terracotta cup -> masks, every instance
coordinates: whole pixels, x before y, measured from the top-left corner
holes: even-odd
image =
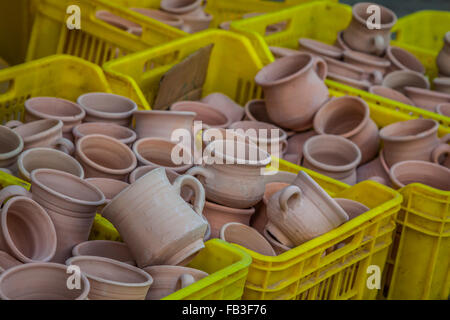
[[[104,195],[106,200],[103,206],[98,207],[97,212],[101,213],[103,209],[106,204],[110,203],[117,195],[129,186],[127,182],[106,178],[89,178],[85,180],[99,189]]]
[[[432,90],[408,86],[403,89],[405,93],[414,103],[418,107],[435,113],[437,105],[444,103],[450,103],[450,94],[441,92],[433,91]]]
[[[317,113],[314,119],[314,130],[319,134],[323,134],[338,135],[348,139],[356,144],[359,148],[361,152],[361,165],[371,160],[377,155],[380,143],[377,126],[374,121],[370,118],[370,110],[368,104],[359,97],[343,96],[344,97],[334,98],[325,104]]]
[[[129,8],[132,10],[148,17],[159,21],[165,24],[169,25],[178,29],[181,29],[183,25],[183,20],[175,15],[159,10],[155,10],[146,8]]]
[[[313,130],[309,130],[301,133],[297,133],[292,136],[288,139],[288,147],[284,156],[282,158],[286,160],[297,165],[301,165],[301,161],[303,156],[303,146],[306,141],[311,137],[312,137],[318,134]]]
[[[255,100],[251,100],[246,104],[244,108],[245,114],[245,120],[256,121],[258,121],[268,123],[272,123],[267,112],[266,105],[264,100],[257,99]]]
[[[133,151],[141,165],[154,165],[168,169],[170,169],[180,174],[185,172],[194,165],[191,153],[187,148],[180,144],[160,138],[144,138],[137,141],[133,146]]]
[[[371,180],[387,186],[391,186],[390,182],[389,173],[389,168],[386,163],[384,157],[383,150],[381,150],[379,156],[373,160],[357,168],[357,183],[367,180]]]
[[[125,243],[116,241],[104,240],[95,240],[83,242],[75,246],[72,250],[72,256],[95,256],[107,258],[115,260],[129,264],[135,266],[135,262],[128,247]]]
[[[0,275],[7,270],[15,266],[22,265],[22,262],[21,262],[7,253],[8,252],[0,251]]]
[[[20,196],[12,198],[3,205],[0,216],[1,221],[0,226],[0,249],[8,253],[17,259],[25,263],[36,262],[46,262],[51,260],[56,252],[57,242],[57,237],[54,225],[48,214],[39,204],[27,197]],[[11,188],[16,188],[15,187],[7,187],[0,191],[0,206],[11,194]]]
[[[374,3],[362,2],[363,3],[358,3],[353,6],[351,23],[343,32],[343,39],[348,46],[354,50],[369,53],[369,54],[382,55],[390,43],[390,34],[391,28],[397,23],[397,17],[393,11],[383,6]],[[380,16],[380,24],[370,29],[368,25],[371,21],[371,17],[373,14],[372,6],[379,10]]]
[[[345,42],[343,38],[343,31],[339,31],[341,32],[338,32],[336,42],[335,40],[335,45],[345,51],[352,50]]]
[[[203,0],[162,0],[160,4],[161,9],[172,14],[179,15],[203,16],[204,14],[202,6]]]
[[[283,244],[289,246],[301,244],[334,229],[349,219],[348,215],[345,212],[311,177],[301,170],[293,184],[277,192],[271,197],[267,206],[267,214],[269,221],[266,227],[269,232]]]
[[[83,274],[85,274],[89,281],[91,286],[88,296],[89,300],[144,300],[149,289],[153,282],[152,277],[144,271],[138,268],[122,262],[108,258],[93,256],[77,256],[71,258],[66,261],[66,266],[78,266]]]
[[[303,147],[303,165],[304,167],[351,185],[355,184],[357,181],[356,167],[360,164],[361,158],[361,152],[357,145],[351,141],[340,136],[332,135],[320,135],[309,138],[305,143]]]
[[[382,85],[389,88],[405,93],[405,87],[414,87],[426,89],[430,88],[429,80],[423,75],[414,71],[406,70],[398,70],[400,71],[395,71],[388,74],[384,79]]]
[[[83,166],[86,178],[107,178],[124,181],[128,180],[128,175],[137,167],[137,161],[136,157],[129,147],[118,140],[104,135],[88,135],[78,140],[76,147],[76,158],[81,164]]]
[[[184,112],[192,112],[196,113],[194,121],[201,121],[203,126],[207,128],[227,128],[232,122],[231,118],[223,112],[217,109],[213,108],[208,104],[202,102],[192,101],[181,101],[173,104],[170,109],[171,111]]]
[[[389,46],[386,51],[386,57],[391,63],[390,72],[398,70],[411,70],[423,74],[425,73],[425,68],[421,62],[414,55],[408,51],[399,47],[393,46]]]
[[[422,161],[414,161],[405,161],[395,164],[390,170],[390,176],[393,184],[396,189],[402,188],[412,183],[419,183],[444,191],[450,191],[450,169],[433,163]]]
[[[439,92],[450,94],[450,77],[439,77],[434,79],[433,78],[434,90],[435,90]]]
[[[271,161],[270,155],[252,144],[248,144],[240,142],[232,143],[222,140],[216,140],[208,144],[204,152],[204,166],[191,168],[186,174],[197,176],[205,188],[207,200],[226,206],[233,208],[242,209],[249,208],[255,205],[262,199],[264,192],[264,177],[263,173],[264,169]]]
[[[229,120],[230,118],[232,123],[243,120],[244,114],[244,108],[235,102],[226,95],[221,93],[212,93],[201,99],[201,102],[208,104],[211,107],[222,112],[222,113],[226,114]]]
[[[77,100],[78,103],[86,112],[85,122],[105,122],[114,123],[122,126],[129,127],[131,124],[133,112],[137,110],[137,106],[135,102],[125,97],[118,95],[108,93],[96,92],[92,92],[80,96]]]
[[[349,220],[353,219],[366,212],[370,210],[368,207],[361,203],[353,200],[342,198],[335,198],[334,200],[338,203],[347,214],[349,216]]]
[[[82,122],[86,115],[85,111],[77,104],[68,100],[52,97],[35,97],[37,98],[32,98],[25,101],[25,108],[26,112],[24,117],[26,123],[38,120],[45,119],[61,120],[63,123],[62,131],[63,133],[63,137],[73,142],[73,137],[72,132],[73,128]]]
[[[73,288],[69,288],[68,283],[68,279],[71,275],[65,265],[54,263],[30,263],[28,264],[20,265],[12,268],[4,272],[0,278],[0,299],[5,300],[86,300],[90,291],[91,286],[86,276],[81,272],[79,280],[80,288],[76,288],[75,282]]]
[[[292,249],[291,247],[285,245],[280,242],[265,228],[263,230],[263,235],[265,238],[271,245],[275,251],[276,255],[280,255],[283,253],[288,251]]]
[[[24,143],[22,137],[17,133],[9,128],[4,126],[0,126],[0,168],[7,169],[15,164],[19,155],[22,151],[24,147]]]
[[[136,133],[132,130],[128,128],[111,123],[101,122],[87,122],[89,123],[84,123],[77,126],[72,131],[75,141],[76,142],[83,137],[89,135],[98,134],[108,136],[116,139],[129,146],[130,146],[136,141],[137,137]]]
[[[393,100],[403,103],[408,105],[415,106],[414,102],[410,99],[400,92],[390,88],[381,86],[371,86],[369,90],[370,93],[374,94]]]
[[[183,25],[182,30],[189,33],[193,33],[208,29],[213,19],[213,16],[209,14],[205,13],[204,12],[204,16],[196,17],[198,16],[186,15],[182,16],[183,21]]]
[[[311,128],[314,115],[323,104],[329,97],[328,89],[324,82],[327,74],[327,66],[323,59],[315,57],[307,53],[300,53],[300,54],[289,56],[279,59],[263,68],[255,77],[256,83],[263,88],[265,99],[267,112],[273,123],[283,128],[301,131]]]
[[[241,223],[231,222],[223,225],[220,231],[220,238],[225,241],[237,244],[262,255],[269,256],[275,256],[276,254],[274,250],[270,244],[257,230],[250,227]]]
[[[443,103],[445,104],[441,104],[437,105],[436,110],[437,113],[444,116],[449,117],[450,117],[450,103]]]
[[[301,52],[306,52],[324,57],[330,57],[328,58],[338,59],[338,60],[342,58],[343,50],[335,46],[324,43],[316,40],[305,38],[300,38],[298,42],[299,42]]]
[[[344,51],[343,56],[344,62],[348,63],[354,66],[362,69],[366,72],[370,73],[375,72],[380,73],[383,77],[390,69],[391,63],[388,59],[375,56],[366,53],[355,51],[349,50],[351,51]]]
[[[432,161],[434,159],[439,159],[448,149],[448,143],[450,135],[446,135],[440,140],[437,135],[439,124],[437,121],[430,119],[414,119],[412,120],[398,122],[387,126],[380,130],[380,136],[384,145],[384,157],[388,167],[392,167],[396,163],[408,160]]]
[[[104,217],[113,223],[128,246],[139,267],[162,264],[177,265],[186,265],[204,247],[203,238],[207,229],[207,225],[202,216],[204,204],[204,190],[199,181],[190,176],[179,176],[172,185],[169,181],[163,168],[158,168],[146,174],[119,194],[110,204],[106,206],[102,213]],[[188,186],[194,189],[195,195],[193,209],[181,198],[180,191],[183,186]]]
[[[144,268],[143,270],[150,274],[154,281],[146,297],[146,300],[159,300],[198,281],[208,276],[207,272],[191,268],[176,266],[167,266],[153,266]]]
[[[450,31],[449,31],[445,34],[444,39],[444,45],[439,54],[436,61],[440,74],[444,75],[445,76],[450,77]]]
[[[73,143],[69,140],[63,137],[62,131],[63,125],[62,120],[48,119],[44,119],[31,122],[24,124],[18,121],[10,121],[5,125],[11,128],[22,137],[24,145],[23,150],[27,150],[32,148],[43,147],[58,149],[68,154],[72,155],[75,149]]]
[[[19,177],[24,180],[30,182],[31,180],[31,172],[36,169],[44,168],[62,171],[72,174],[81,178],[82,180],[84,177],[84,170],[78,161],[65,153],[64,152],[48,148],[33,148],[23,152],[18,158],[17,163]]]
[[[325,57],[324,59],[327,64],[328,68],[328,77],[343,77],[357,81],[364,82],[364,83],[369,82],[373,84],[381,84],[383,79],[383,74],[381,69],[381,71],[375,68],[362,68],[353,64]]]

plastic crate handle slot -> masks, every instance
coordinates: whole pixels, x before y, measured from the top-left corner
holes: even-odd
[[[9,93],[12,89],[14,85],[14,81],[13,79],[10,79],[6,80],[0,80],[0,95],[4,95],[5,94]],[[0,96],[0,97],[1,99],[2,97]]]

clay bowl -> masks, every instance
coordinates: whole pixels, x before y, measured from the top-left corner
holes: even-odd
[[[343,55],[343,50],[338,47],[331,45],[318,41],[312,39],[304,38],[300,38],[298,42],[300,46],[300,51],[305,51],[316,55],[323,56],[335,59],[341,59]]]
[[[440,104],[446,103],[450,103],[450,94],[440,92],[432,91],[432,90],[413,87],[405,87],[404,90],[406,95],[412,100],[413,100],[416,106],[423,109],[434,112],[436,110],[436,106]]]
[[[107,258],[115,260],[129,264],[135,266],[136,264],[126,244],[121,242],[105,240],[94,240],[92,241],[86,241],[79,244],[74,247],[72,251],[72,256],[94,256]]]
[[[0,275],[5,271],[13,267],[20,265],[22,265],[22,262],[21,262],[7,253],[3,251],[0,251]]]
[[[247,120],[263,122],[270,123],[272,123],[268,115],[266,108],[265,101],[263,100],[250,100],[245,106],[245,112],[246,118]]]
[[[430,85],[428,79],[423,75],[413,71],[407,70],[401,70],[395,71],[390,73],[386,75],[383,81],[382,86],[386,87],[405,93],[405,87],[413,87],[425,89],[429,89]],[[407,93],[406,95],[411,98]]]
[[[371,85],[370,81],[364,80],[357,80],[329,72],[326,77],[330,79],[331,80],[336,81],[341,83],[352,87],[358,89],[365,91],[368,91]]]
[[[285,245],[280,242],[265,228],[263,230],[263,235],[270,244],[271,244],[277,255],[279,255],[292,249],[292,248]]]
[[[369,92],[383,97],[403,103],[408,105],[415,106],[414,102],[410,99],[400,92],[390,88],[381,86],[373,86],[369,88]]]
[[[365,53],[350,50],[346,50],[343,54],[343,61],[349,63],[362,69],[368,72],[378,71],[385,75],[391,65],[390,61],[384,58],[379,57]]]
[[[441,115],[448,117],[450,117],[450,103],[443,103],[445,104],[440,104],[436,106],[436,112]]]
[[[182,111],[195,112],[196,114],[194,121],[201,121],[204,126],[211,128],[227,128],[233,121],[224,113],[212,107],[205,103],[192,101],[181,101],[176,103],[171,106],[170,110],[175,111]]]
[[[425,68],[421,62],[411,53],[401,48],[394,46],[389,46],[386,51],[386,58],[391,62],[391,66],[390,71],[403,70],[409,70],[417,72],[423,74],[425,73]]]
[[[22,151],[24,147],[24,143],[23,139],[20,134],[9,128],[5,126],[0,126],[0,167],[9,167],[15,165],[17,158]]]
[[[131,146],[135,141],[137,137],[136,133],[133,130],[113,123],[99,122],[93,122],[89,123],[84,123],[77,126],[72,131],[75,141],[87,135],[98,134],[105,135],[116,139],[129,146]]]
[[[342,207],[349,217],[349,220],[353,219],[362,214],[370,210],[368,207],[359,202],[353,200],[342,198],[335,198],[335,201]]]
[[[219,93],[212,93],[202,99],[201,102],[207,104],[211,107],[227,115],[227,117],[231,119],[232,123],[242,120],[244,116],[244,108],[235,102],[226,95]]]
[[[297,50],[287,48],[272,46],[270,46],[269,49],[274,57],[275,57],[275,59],[283,58],[284,57],[294,55],[302,53],[301,52]]]

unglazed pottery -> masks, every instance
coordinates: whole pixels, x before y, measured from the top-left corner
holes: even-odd
[[[407,70],[400,70],[389,73],[383,80],[382,86],[386,87],[405,93],[405,87],[413,87],[425,89],[429,89],[430,85],[428,79],[423,75],[413,71]],[[411,98],[407,93],[406,95]]]
[[[265,256],[277,256],[274,250],[270,244],[257,230],[250,227],[246,225],[239,223],[231,222],[223,225],[220,231],[220,237],[221,239],[230,243],[234,243],[253,251]]]
[[[432,90],[413,87],[404,87],[405,94],[412,100],[413,100],[416,106],[429,111],[434,112],[437,105],[444,103],[450,103],[450,94],[440,92],[432,91]]]
[[[218,110],[225,114],[231,119],[232,123],[242,120],[244,116],[244,108],[235,102],[226,95],[221,93],[212,93],[202,99],[201,102],[205,103],[213,108]]]
[[[348,184],[353,185],[357,182],[356,168],[360,163],[362,158],[360,149],[356,144],[349,140],[340,136],[334,135],[324,135],[326,134],[312,137],[306,141],[303,147],[303,166],[307,168]]]
[[[349,26],[343,32],[343,39],[347,45],[354,50],[371,54],[381,55],[389,45],[390,41],[390,31],[397,21],[397,17],[393,11],[383,6],[374,3],[362,2],[354,5],[352,12],[352,20]],[[376,6],[380,12],[380,24],[375,28],[369,29],[368,24],[371,20],[372,12],[369,10],[371,6]]]
[[[61,120],[63,124],[62,132],[64,137],[72,141],[73,141],[72,131],[74,127],[82,122],[86,115],[85,111],[76,103],[64,99],[51,97],[35,97],[37,98],[32,98],[25,101],[25,122],[30,122],[43,119],[48,119]]]
[[[390,88],[381,86],[371,86],[369,90],[370,93],[374,94],[393,100],[403,103],[408,105],[415,106],[414,102],[410,99],[400,92]]]
[[[161,9],[167,12],[177,15],[203,16],[204,14],[202,6],[202,0],[162,0],[160,4]]]
[[[300,165],[303,155],[303,146],[306,141],[311,137],[312,137],[318,134],[313,130],[310,130],[305,132],[295,134],[288,139],[288,147],[284,156],[283,155],[283,159],[295,164]]]
[[[401,48],[394,46],[389,46],[386,51],[386,57],[391,63],[390,72],[398,70],[409,70],[417,72],[423,74],[425,73],[425,68],[421,62],[410,52]]]
[[[343,54],[343,50],[335,46],[324,43],[316,40],[305,38],[300,38],[298,42],[300,46],[300,51],[307,52],[312,54],[335,59],[341,59]]]
[[[68,279],[71,275],[65,265],[54,263],[30,263],[11,268],[3,273],[0,278],[0,299],[5,300],[86,300],[90,291],[90,283],[84,274],[80,273],[79,283],[81,288],[76,288],[75,283],[73,288],[69,288],[68,283]]]
[[[391,65],[390,61],[384,58],[379,57],[364,53],[355,51],[344,51],[343,56],[344,62],[348,63],[352,65],[360,68],[369,73],[372,72],[378,71],[384,76],[388,71]]]
[[[445,34],[444,41],[444,45],[439,54],[437,58],[437,65],[441,74],[445,76],[450,77],[450,31],[449,31]]]
[[[349,216],[349,220],[353,219],[366,212],[370,210],[368,207],[361,203],[353,200],[342,198],[335,198],[334,200],[340,205],[347,214]]]
[[[450,103],[443,103],[445,104],[440,104],[436,106],[436,112],[441,115],[448,117],[450,117]]]
[[[85,122],[106,122],[113,123],[127,127],[129,127],[131,123],[133,112],[138,109],[135,102],[125,97],[118,95],[108,93],[96,92],[92,92],[80,96],[77,100],[78,103],[86,112]]]
[[[297,175],[297,174],[291,172],[283,171],[278,171],[270,170],[271,169],[264,171],[264,179],[265,185],[269,184],[270,183],[278,182],[292,184],[295,179]]]
[[[345,42],[343,38],[343,31],[339,31],[341,32],[338,32],[337,37],[335,44],[338,47],[345,51],[352,50]]]
[[[110,12],[106,10],[99,10],[95,12],[95,17],[109,24],[127,32],[132,33],[130,34],[141,35],[142,33],[142,28],[140,25],[121,17]]]
[[[113,223],[128,246],[139,267],[162,264],[177,265],[185,265],[204,247],[203,238],[207,229],[207,225],[202,216],[205,198],[203,186],[194,178],[186,175],[178,177],[172,185],[168,179],[163,168],[158,168],[146,174],[123,191],[106,206],[102,213],[104,217]],[[195,195],[193,209],[181,198],[180,191],[183,186],[188,186],[194,189]]]
[[[135,265],[134,259],[132,256],[130,251],[125,243],[120,242],[116,241],[102,240],[95,240],[83,242],[75,246],[72,251],[72,256],[94,256],[103,257],[115,260],[126,263],[126,264]]]
[[[440,77],[433,79],[434,88],[436,91],[448,94],[450,94],[450,76],[448,77]]]
[[[178,29],[181,29],[183,25],[183,20],[179,17],[160,10],[157,10],[145,8],[129,8],[132,10],[148,17],[159,21],[165,24],[169,25]]]
[[[272,122],[283,128],[291,129],[297,131],[305,130],[311,127],[314,115],[322,105],[329,97],[328,89],[324,82],[327,74],[327,66],[323,59],[315,57],[307,53],[300,54],[286,57],[279,59],[263,68],[255,77],[256,83],[263,88],[265,99],[267,112]]]
[[[283,244],[277,239],[265,228],[264,227],[263,234],[263,235],[265,238],[271,245],[275,251],[276,254],[279,255],[292,249],[292,247],[287,246]]]
[[[142,269],[151,275],[154,281],[146,297],[146,300],[159,300],[198,281],[208,276],[207,272],[191,268],[176,266],[153,266]]]
[[[137,158],[129,148],[129,147],[118,140],[104,135],[88,135],[78,140],[76,147],[76,159],[82,164],[86,178],[109,178],[123,181],[127,181],[129,173],[130,173],[137,167]]]
[[[269,49],[275,58],[276,59],[277,59],[288,56],[296,55],[301,53],[300,51],[292,49],[280,47],[270,46]]]
[[[434,188],[444,191],[450,191],[450,169],[433,163],[422,161],[405,161],[395,164],[390,170],[390,176],[393,184],[396,189],[401,188],[412,183],[421,183]]]
[[[198,32],[203,30],[208,29],[213,19],[213,16],[207,13],[204,13],[204,15],[199,17],[190,15],[184,15],[182,16],[183,22],[183,26],[182,28],[185,32],[192,33]]]
[[[129,186],[129,184],[123,181],[113,179],[105,178],[89,178],[85,180],[95,186],[104,194],[106,201],[105,205],[100,207],[98,208],[97,212],[101,213],[101,212],[106,204],[110,203],[112,199],[114,199],[118,194]]]
[[[5,271],[11,268],[22,264],[22,262],[21,262],[7,253],[8,252],[0,251],[0,275]]]
[[[367,180],[372,180],[385,185],[390,186],[389,169],[384,159],[383,151],[381,151],[379,156],[373,160],[357,168],[357,183]]]
[[[203,214],[210,224],[211,228],[211,238],[219,238],[221,229],[224,224],[231,222],[236,222],[244,224],[249,226],[250,220],[255,211],[255,208],[243,209],[237,209],[224,206],[214,203],[206,201],[204,209]]]
[[[144,300],[149,289],[153,281],[152,277],[144,271],[138,268],[122,262],[108,258],[93,256],[78,256],[70,258],[66,262],[67,267],[73,265],[78,266],[83,274],[85,274],[89,281],[91,286],[88,296],[89,300]]]
[[[17,165],[19,177],[24,180],[30,182],[31,180],[31,173],[33,170],[42,168],[53,169],[69,173],[84,179],[84,170],[78,161],[72,157],[61,151],[48,148],[33,148],[23,152],[18,158]]]
[[[373,84],[381,84],[383,79],[383,74],[378,70],[370,71],[370,72],[352,64],[337,60],[325,57],[324,59],[327,64],[328,68],[328,77],[354,79],[352,80],[363,82],[369,82]]]
[[[252,144],[247,144],[240,142],[228,144],[222,140],[217,140],[212,142],[205,148],[203,161],[205,166],[192,168],[186,173],[191,175],[198,176],[205,188],[207,200],[226,206],[239,209],[249,208],[255,205],[262,199],[264,192],[264,169],[271,161],[270,155]]]
[[[437,147],[448,142],[450,135],[445,136],[440,141],[437,135],[439,124],[437,121],[430,119],[415,119],[411,120],[394,123],[385,127],[380,130],[380,136],[384,145],[384,157],[389,168],[401,161],[412,160],[431,161],[433,154],[440,151]]]
[[[12,198],[4,204],[1,210],[0,239],[0,249],[8,253],[17,259],[25,263],[36,262],[46,262],[51,260],[55,254],[57,243],[57,238],[55,228],[50,218],[47,213],[38,203],[27,197],[20,196]],[[7,196],[10,196],[7,187],[0,191],[0,206]]]
[[[360,164],[366,163],[374,158],[378,152],[380,141],[378,134],[378,129],[375,123],[370,117],[370,110],[368,105],[365,101],[358,97],[346,96],[334,98],[327,102],[316,114],[314,121],[314,130],[319,134],[338,135],[348,139],[356,144],[359,148],[361,152],[361,160]]]
[[[132,130],[128,128],[111,123],[101,122],[91,122],[89,123],[84,123],[77,126],[72,131],[75,141],[76,142],[83,137],[88,135],[99,134],[108,136],[116,139],[129,146],[133,144],[137,138],[136,133]]]
[[[202,121],[203,126],[207,127],[222,128],[227,128],[232,122],[231,118],[226,114],[218,109],[214,108],[207,104],[202,102],[190,101],[181,101],[177,102],[171,106],[170,110],[174,111],[191,112],[195,112],[196,114],[195,121]]]
[[[14,165],[19,155],[22,151],[24,147],[24,143],[22,137],[17,133],[9,128],[4,126],[0,126],[0,168],[6,169]]]
[[[357,80],[350,78],[331,73],[328,73],[327,77],[331,80],[350,86],[357,89],[366,91],[370,88],[371,84],[368,80]]]
[[[304,172],[300,171],[293,185],[287,187],[276,193],[271,197],[267,206],[267,216],[269,221],[266,227],[268,231],[282,243],[282,238],[287,238],[295,245],[299,245],[331,230],[346,222],[349,218],[343,209],[308,175]]]
[[[11,128],[22,137],[24,145],[24,150],[40,147],[46,147],[58,149],[66,153],[71,154],[74,152],[74,146],[71,141],[63,137],[62,132],[63,124],[61,120],[49,119],[45,119],[23,124],[17,121],[10,121],[5,125]]]
[[[245,120],[256,121],[264,122],[267,123],[271,123],[271,120],[267,112],[265,101],[261,99],[262,100],[258,99],[254,100],[251,100],[246,104],[244,108],[245,112]]]

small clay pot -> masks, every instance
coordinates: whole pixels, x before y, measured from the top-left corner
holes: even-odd
[[[292,248],[285,245],[284,245],[280,242],[265,228],[263,230],[263,235],[265,238],[271,245],[275,251],[276,253],[276,255],[280,255],[292,249]]]
[[[288,147],[284,156],[282,158],[286,160],[297,165],[301,165],[301,161],[303,156],[303,146],[306,141],[311,137],[312,137],[318,134],[313,130],[310,130],[305,132],[295,134],[288,139]]]
[[[180,174],[185,172],[193,166],[192,156],[189,150],[178,144],[164,139],[156,138],[145,138],[137,141],[133,146],[133,151],[141,165],[154,165],[172,170]],[[175,160],[173,156],[175,152],[179,159]],[[177,160],[181,163],[176,163]]]
[[[436,106],[436,112],[441,115],[448,117],[450,117],[450,103],[443,103],[445,104],[440,104]]]
[[[270,46],[269,49],[275,58],[275,59],[279,59],[288,56],[296,55],[301,53],[300,51],[292,49],[280,47]]]
[[[264,100],[261,100],[257,99],[255,100],[251,100],[246,104],[244,108],[245,112],[245,120],[256,121],[264,122],[267,123],[271,123],[271,119],[270,119],[266,109],[266,105]]]
[[[391,28],[397,23],[397,17],[393,11],[383,6],[377,4],[366,2],[354,4],[352,11],[352,19],[350,25],[343,32],[343,39],[348,46],[354,50],[367,53],[369,54],[382,55],[389,45],[390,41],[390,34]],[[373,13],[368,9],[374,5],[380,10],[380,23],[377,27],[369,29],[368,24]]]
[[[227,128],[232,122],[228,115],[223,112],[216,109],[205,103],[193,101],[181,101],[176,103],[171,106],[170,110],[175,111],[192,112],[196,113],[195,121],[201,121],[203,125],[209,128]]]
[[[393,100],[403,103],[408,105],[415,106],[414,102],[410,99],[400,92],[390,88],[381,86],[371,86],[369,90],[370,93],[374,94]]]
[[[344,51],[343,56],[344,62],[345,62],[362,69],[369,73],[376,71],[380,72],[384,76],[388,71],[391,65],[390,61],[386,59],[361,52],[353,51]]]
[[[78,256],[70,258],[66,262],[67,266],[75,265],[79,267],[82,273],[86,275],[90,283],[91,287],[88,297],[91,300],[144,300],[149,289],[153,281],[152,277],[144,271],[136,267],[115,260],[102,257],[90,256]]]
[[[69,173],[84,179],[84,170],[78,161],[72,157],[61,151],[48,148],[33,148],[23,152],[18,158],[17,164],[19,176],[22,179],[29,182],[31,181],[31,172],[36,169],[44,168],[53,169]]]
[[[86,112],[85,122],[106,122],[128,127],[131,125],[132,116],[134,111],[137,110],[137,106],[135,102],[123,96],[108,93],[96,92],[92,92],[80,96],[77,100],[78,103]]]
[[[266,186],[270,183],[278,182],[283,183],[292,184],[295,179],[296,179],[297,175],[297,174],[291,172],[283,171],[278,171],[266,170],[264,176],[264,182]]]
[[[162,0],[160,4],[161,9],[172,14],[179,15],[185,15],[200,16],[204,15],[202,4],[203,0]]]
[[[341,32],[338,32],[336,41],[335,42],[335,46],[336,46],[344,51],[347,51],[352,50],[345,42],[343,38],[343,31],[339,31]]]
[[[440,74],[444,75],[445,76],[450,77],[450,31],[449,31],[445,34],[444,39],[444,45],[439,54],[436,61]]]
[[[232,222],[227,224],[223,225],[220,231],[220,237],[221,239],[230,243],[234,243],[265,256],[277,256],[274,250],[270,244],[257,230],[250,227],[246,225],[239,223]]]
[[[405,92],[405,87],[413,87],[425,89],[429,89],[430,85],[428,79],[423,75],[413,71],[405,70],[401,70],[399,71],[395,71],[390,73],[385,77],[383,81],[382,86],[390,88],[401,92],[406,94],[410,99],[411,97]]]
[[[78,140],[76,150],[76,158],[81,164],[83,166],[86,178],[109,178],[123,181],[127,181],[129,173],[130,173],[137,167],[137,160],[135,156],[128,146],[113,138],[102,135],[88,135]]]
[[[371,85],[370,81],[364,80],[357,80],[350,78],[331,73],[328,73],[327,77],[329,79],[340,83],[360,90],[367,91],[368,91]]]
[[[146,300],[159,300],[198,281],[208,276],[207,272],[191,268],[176,266],[153,266],[142,269],[146,272],[151,275],[154,281],[146,297]]]
[[[382,84],[383,76],[381,72],[377,70],[369,72],[363,69],[352,64],[337,60],[324,57],[325,62],[326,61],[328,68],[328,78],[334,78],[338,81],[346,80],[348,82],[346,79],[351,79],[357,82],[365,83],[369,82],[372,84]]]
[[[150,9],[146,8],[130,8],[131,10],[139,13],[148,17],[159,21],[170,26],[174,27],[178,29],[181,29],[183,25],[183,20],[179,17],[175,15],[159,10]]]
[[[328,57],[334,59],[341,59],[343,55],[343,50],[335,46],[324,43],[316,40],[305,38],[300,38],[298,42],[299,42],[301,52],[306,52],[323,57]]]
[[[193,33],[208,29],[213,19],[213,16],[207,13],[204,13],[204,15],[199,17],[190,15],[183,15],[182,17],[183,21],[183,25],[182,30],[188,33]]]
[[[71,141],[73,141],[72,131],[74,127],[81,123],[86,115],[85,111],[77,104],[68,100],[52,97],[35,97],[37,98],[32,98],[25,101],[25,108],[26,112],[24,117],[26,123],[38,120],[45,119],[61,120],[63,123],[62,131],[63,133],[63,137]]]
[[[115,198],[118,194],[129,186],[129,184],[123,181],[113,179],[105,178],[89,178],[85,180],[95,186],[104,194],[106,200],[105,204],[97,209],[97,212],[101,213],[105,205],[111,202],[111,200]]]
[[[94,256],[107,258],[126,263],[127,264],[135,266],[135,262],[126,244],[122,242],[113,241],[105,240],[95,240],[83,242],[75,246],[72,251],[72,256]]]
[[[396,164],[390,169],[390,176],[393,184],[396,189],[402,188],[407,185],[413,183],[421,183],[434,188],[444,191],[450,191],[450,169],[433,163],[422,161],[404,161]]]
[[[352,185],[356,184],[357,180],[356,168],[360,163],[362,158],[360,149],[356,144],[349,140],[340,136],[334,135],[319,135],[310,138],[305,143],[303,147],[303,166],[307,168],[348,184]]]
[[[367,180],[372,180],[390,187],[389,168],[386,163],[384,158],[383,151],[381,151],[379,156],[373,160],[357,168],[357,183]]]
[[[68,269],[65,265],[54,263],[31,263],[17,266],[16,266],[4,272],[0,278],[0,299],[5,300],[86,300],[90,291],[91,286],[85,274],[81,273],[79,278],[80,288],[77,288],[73,282],[74,287],[69,288],[68,283],[68,279],[73,271],[68,273]]]
[[[203,214],[210,224],[211,228],[211,238],[219,238],[221,229],[224,224],[231,222],[236,222],[244,224],[249,226],[250,220],[255,211],[255,208],[243,209],[237,209],[224,206],[210,202],[206,201],[204,209]]]
[[[221,93],[212,93],[202,99],[201,102],[202,102],[217,110],[221,111],[221,112],[226,114],[228,118],[230,118],[232,123],[243,120],[244,114],[244,108],[235,102],[226,95]]]
[[[0,275],[5,271],[13,267],[20,265],[22,265],[22,262],[21,262],[7,253],[8,252],[0,251]]]
[[[128,32],[132,34],[140,36],[142,33],[142,28],[140,25],[121,17],[110,12],[106,10],[98,10],[95,14],[96,18],[105,22],[124,31]]]
[[[435,112],[436,106],[443,103],[450,103],[450,94],[440,92],[432,91],[432,90],[413,87],[404,87],[404,92],[410,99],[414,101],[415,105],[420,108],[433,112]]]
[[[341,198],[335,198],[334,200],[342,207],[349,217],[349,220],[353,219],[366,212],[370,210],[368,207],[359,202],[353,200]]]
[[[101,122],[91,122],[89,123],[84,123],[77,126],[72,131],[75,141],[76,142],[83,137],[88,135],[99,134],[108,136],[116,139],[129,146],[133,144],[137,138],[136,133],[132,130],[128,128],[111,123]]]
[[[400,70],[409,70],[417,72],[423,74],[425,73],[425,68],[421,62],[410,52],[398,47],[394,46],[389,46],[386,51],[386,58],[391,62],[391,66],[389,72]]]
[[[19,155],[22,151],[24,147],[24,143],[22,137],[17,133],[9,128],[4,126],[0,126],[0,168],[7,169],[15,164]]]
[[[267,112],[272,122],[281,127],[298,131],[303,131],[311,128],[314,115],[318,110],[329,98],[329,94],[328,89],[324,82],[327,74],[327,66],[323,59],[311,55],[307,53],[299,53],[301,54],[286,57],[279,59],[263,68],[255,77],[255,82],[262,87],[264,92]]]
[[[434,79],[433,80],[434,88],[436,91],[448,94],[450,94],[450,77],[439,77]]]

